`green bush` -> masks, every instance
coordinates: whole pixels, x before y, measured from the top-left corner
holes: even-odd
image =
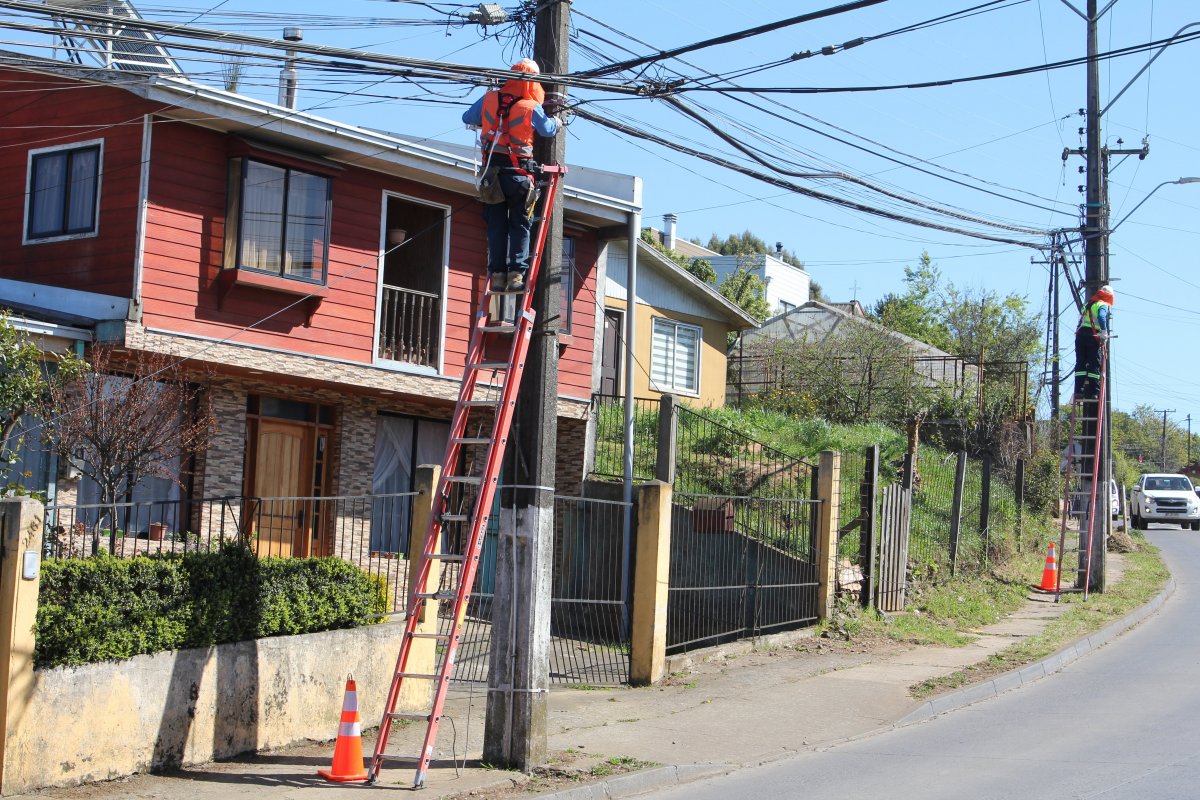
[[[57,559],[44,561],[36,627],[35,666],[42,668],[126,659],[136,655],[266,637],[360,626],[378,621],[388,605],[384,581],[338,558],[297,559],[256,557],[244,546],[226,546],[215,552],[156,555],[121,558],[105,555],[81,559]]]

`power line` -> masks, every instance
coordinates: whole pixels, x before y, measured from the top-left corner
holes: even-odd
[[[1088,55],[1055,62],[978,75],[910,83],[867,86],[823,87],[724,87],[671,85],[647,86],[643,93],[657,95],[685,92],[730,92],[768,94],[814,94],[859,93],[905,89],[924,89],[1012,77],[1088,64]],[[1200,37],[1200,30],[1138,45],[1130,46],[1098,54],[1094,60],[1101,61],[1141,53],[1164,46],[1187,43]]]
[[[996,242],[1040,249],[1045,246],[1022,241],[944,225],[888,211],[808,188],[786,180],[750,169],[716,156],[679,145],[656,135],[610,119],[584,109],[577,109],[576,113],[581,117],[629,135],[642,138],[727,168],[779,187],[836,205],[893,220],[919,226]]]
[[[671,58],[701,49],[737,41],[803,23],[841,14],[879,4],[887,0],[856,0],[844,4],[735,32],[688,45],[658,52],[653,55],[634,58],[575,74],[584,77],[599,77],[625,71],[636,67]]]

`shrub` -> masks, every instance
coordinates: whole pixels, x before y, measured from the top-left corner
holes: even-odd
[[[376,622],[388,607],[384,581],[336,558],[291,559],[279,558],[258,559],[245,546],[226,546],[215,552],[156,555],[121,558],[105,555],[81,559],[57,559],[44,561],[36,627],[35,666],[42,668],[126,659],[136,655],[281,635],[354,627]]]

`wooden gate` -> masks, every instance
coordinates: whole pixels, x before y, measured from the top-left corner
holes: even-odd
[[[888,486],[883,492],[882,511],[880,517],[880,543],[878,608],[882,611],[902,611],[905,605],[908,541],[909,537],[912,493],[900,483]]]

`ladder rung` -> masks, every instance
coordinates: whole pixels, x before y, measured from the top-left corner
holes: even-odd
[[[481,327],[481,331],[492,333],[515,333],[518,327],[514,324],[502,324],[500,325],[485,325]]]
[[[483,445],[490,444],[493,440],[488,437],[461,437],[453,439],[453,442],[458,444],[477,445]]]
[[[481,484],[482,478],[478,476],[448,476],[444,479],[448,482],[461,483],[471,485],[477,485]]]
[[[467,365],[468,369],[485,370],[491,369],[494,370],[505,370],[510,368],[509,362],[478,362],[480,363],[469,364]]]
[[[422,759],[418,756],[402,754],[380,753],[378,757],[382,759],[394,761],[406,761],[414,763],[418,763]]]
[[[487,406],[496,407],[500,405],[500,400],[466,400],[461,402],[464,407],[485,407]]]
[[[422,599],[436,599],[440,600],[445,599],[453,599],[457,598],[457,592],[418,592],[413,594],[414,596]]]
[[[429,713],[423,713],[389,712],[384,715],[392,720],[430,720],[433,714]]]
[[[425,557],[433,559],[437,559],[449,562],[461,562],[465,560],[465,556],[459,554],[426,553]]]
[[[416,673],[396,672],[395,677],[407,679],[415,679],[437,681],[441,680],[441,676],[436,674]]]
[[[460,514],[443,514],[440,520],[444,523],[463,523],[467,522],[469,518],[468,515]]]
[[[492,290],[489,293],[495,296],[515,296],[524,295],[526,292],[526,287],[516,289]]]
[[[435,633],[411,633],[409,637],[416,639],[428,639],[447,640],[451,638],[451,634]]]

